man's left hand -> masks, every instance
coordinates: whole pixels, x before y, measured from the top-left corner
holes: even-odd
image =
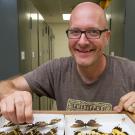
[[[120,101],[118,105],[113,108],[114,111],[119,112],[123,111],[124,110],[135,114],[135,91],[132,91],[128,93],[120,98]]]

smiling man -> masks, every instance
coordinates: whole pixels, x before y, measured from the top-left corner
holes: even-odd
[[[69,46],[70,51],[72,56],[64,58],[56,59],[42,65],[36,69],[24,75],[12,80],[2,81],[0,84],[0,103],[1,113],[9,120],[15,123],[32,122],[32,98],[30,92],[34,92],[41,96],[47,96],[52,98],[56,100],[58,110],[70,110],[109,111],[114,110],[118,112],[124,110],[135,113],[135,62],[122,58],[118,57],[108,56],[103,53],[104,48],[108,43],[110,36],[110,32],[107,25],[107,22],[104,11],[100,6],[94,3],[90,2],[83,2],[78,5],[73,9],[69,24],[69,28],[66,32],[68,38]]]
[[[106,59],[103,53],[103,50],[107,44],[110,36],[110,32],[107,27],[107,23],[104,12],[98,5],[92,4],[84,3],[79,5],[72,11],[71,20],[70,18],[69,28],[66,32],[69,39],[69,48],[73,57],[74,57],[77,64],[77,68],[82,78],[83,79],[89,82],[97,80],[100,75],[104,70],[106,65]]]

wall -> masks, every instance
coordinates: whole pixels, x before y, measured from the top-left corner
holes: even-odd
[[[135,12],[134,14],[135,10],[135,0],[126,0],[126,8],[125,23],[125,43],[124,52],[124,56],[130,59],[135,60]]]
[[[1,0],[0,3],[0,38],[0,73],[0,80],[3,79],[5,79],[9,77],[19,73],[19,63],[18,58],[19,60],[18,53],[18,38],[17,33],[18,35],[17,26],[17,22],[18,24],[17,17],[17,5],[16,0]]]
[[[124,56],[124,31],[125,23],[124,25],[125,13],[125,0],[121,0],[117,1],[113,0],[109,8],[109,9],[106,10],[107,13],[111,14],[111,21],[108,23],[111,23],[110,28],[111,26],[111,37],[110,41],[109,46],[106,47],[105,52],[107,54],[112,54],[114,51],[114,55],[123,56]],[[53,24],[55,23],[51,24],[51,25],[53,29],[55,37],[54,53],[54,57],[57,58],[61,57],[62,56],[69,56],[70,54],[69,50],[68,49],[68,42],[67,38],[65,34],[65,30],[68,28],[68,24]]]
[[[68,47],[68,40],[65,32],[68,27],[68,24],[66,23],[53,23],[49,25],[52,27],[55,37],[54,44],[54,58],[56,58],[70,56],[70,53]]]
[[[125,9],[125,0],[112,0],[111,7],[110,5],[111,11],[111,19],[112,17],[111,24],[111,34],[110,47],[109,46],[110,55],[113,51],[114,53],[114,55],[123,56],[124,54],[124,48],[123,50],[124,46],[124,25]]]

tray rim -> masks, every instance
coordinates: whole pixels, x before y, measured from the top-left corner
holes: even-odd
[[[135,124],[135,114],[130,113],[126,111],[122,111],[121,113],[118,113],[114,111],[58,111],[54,110],[56,111],[50,110],[52,111],[48,110],[50,111],[44,110],[34,110],[33,113],[35,113],[39,114],[37,113],[42,114],[57,114],[70,115],[74,115],[75,114],[76,115],[85,114],[83,115],[88,114],[126,114]]]

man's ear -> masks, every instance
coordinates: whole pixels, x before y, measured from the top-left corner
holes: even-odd
[[[106,33],[106,37],[108,41],[110,40],[111,32],[109,29]]]
[[[105,36],[106,43],[105,46],[109,45],[111,33],[109,29],[105,34],[106,38]]]

